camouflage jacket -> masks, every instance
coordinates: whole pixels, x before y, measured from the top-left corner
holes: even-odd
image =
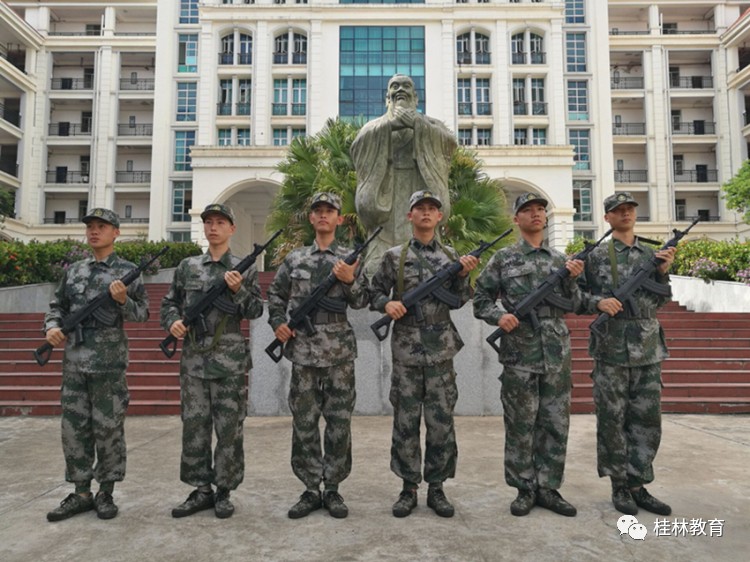
[[[393,360],[405,365],[433,365],[453,358],[464,344],[455,326],[450,318],[448,306],[431,295],[419,303],[425,320],[422,324],[417,324],[415,316],[411,313],[394,323],[391,344]],[[438,244],[434,238],[427,246],[412,237],[406,253],[403,270],[403,293],[413,289],[440,269],[457,260],[459,256],[452,248]],[[372,280],[370,288],[372,309],[383,312],[388,301],[401,299],[399,288],[399,273],[403,244],[387,250]],[[470,299],[471,293],[468,277],[456,277],[446,289],[459,296],[461,307]]]
[[[592,357],[614,365],[634,367],[657,363],[668,357],[668,353],[662,329],[656,317],[656,310],[671,300],[666,297],[661,297],[640,289],[634,296],[640,314],[640,318],[628,318],[622,317],[610,318],[606,324],[607,334],[603,337],[598,336],[592,332],[589,341],[589,352]],[[610,257],[610,243],[614,247],[617,264],[617,273],[619,284],[623,283],[639,265],[649,260],[654,254],[654,250],[637,239],[631,248],[618,240],[599,246],[586,260],[585,275],[579,280],[586,290],[596,297],[610,297],[615,286]],[[654,278],[658,283],[669,284],[669,277],[656,272]],[[590,306],[588,312],[597,313],[595,306]]]
[[[104,306],[104,310],[114,314],[114,326],[104,326],[94,318],[90,318],[83,324],[83,342],[78,342],[75,333],[68,334],[62,368],[85,372],[122,372],[128,367],[128,339],[123,327],[123,321],[143,322],[148,319],[148,300],[143,281],[139,278],[128,286],[126,302],[123,306],[111,301]],[[137,266],[112,253],[99,263],[93,257],[71,264],[65,272],[57,287],[44,320],[44,331],[62,327],[63,318],[78,311],[101,294],[109,291],[109,285]]]
[[[248,342],[240,330],[241,320],[261,317],[263,307],[257,271],[254,265],[244,275],[243,281],[237,293],[226,290],[226,300],[236,306],[235,314],[228,314],[213,307],[205,316],[207,332],[203,337],[196,337],[193,328],[184,339],[181,360],[181,373],[204,379],[215,379],[245,374],[252,364]],[[207,252],[199,256],[193,256],[182,260],[176,269],[171,286],[161,303],[161,325],[167,331],[174,322],[182,318],[186,310],[197,302],[212,285],[223,280],[225,273],[235,268],[241,260],[227,251],[217,262]]]
[[[567,258],[558,251],[545,247],[536,249],[523,239],[496,252],[477,279],[473,304],[475,317],[482,319],[496,328],[501,317],[508,312],[508,307],[516,305],[539,286],[550,273],[564,266]],[[536,310],[541,329],[535,332],[528,318],[521,319],[519,326],[511,332],[501,336],[499,360],[502,364],[537,372],[559,371],[570,368],[571,354],[569,332],[563,317],[566,311],[544,302]],[[574,311],[581,311],[583,297],[574,279],[567,278],[555,290],[556,294],[570,300]]]
[[[334,264],[340,259],[345,258],[352,252],[334,242],[327,250],[321,250],[314,241],[311,246],[295,249],[287,255],[278,270],[268,292],[269,323],[274,331],[282,324],[288,322],[287,312],[296,309],[331,272]],[[296,337],[290,339],[284,347],[284,356],[295,363],[307,366],[324,367],[355,360],[357,353],[357,346],[353,328],[345,318],[338,320],[332,314],[331,319],[319,323],[314,321],[316,331],[315,335],[308,335],[303,328],[296,330]],[[327,296],[340,301],[352,309],[363,309],[368,304],[367,281],[360,272],[350,286],[339,282],[333,285]]]

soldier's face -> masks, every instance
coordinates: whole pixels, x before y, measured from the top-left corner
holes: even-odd
[[[546,210],[545,206],[537,202],[532,202],[521,207],[516,214],[513,220],[519,227],[522,232],[534,233],[543,231],[546,224],[547,218]]]
[[[110,223],[97,219],[91,219],[86,225],[86,234],[87,242],[92,249],[96,250],[109,247],[113,245],[115,240],[120,234],[120,230]]]
[[[221,214],[215,213],[207,215],[204,221],[204,234],[210,245],[215,246],[219,246],[227,243],[236,230],[236,228],[228,218]]]
[[[327,204],[322,203],[315,206],[308,217],[316,233],[328,233],[335,232],[336,227],[343,223],[343,218],[335,208]]]
[[[433,202],[426,201],[415,204],[407,216],[408,220],[412,223],[415,229],[422,230],[433,230],[444,216],[440,210]]]
[[[616,231],[627,231],[633,229],[637,218],[637,212],[635,204],[625,203],[618,206],[605,214],[605,219],[612,227]]]

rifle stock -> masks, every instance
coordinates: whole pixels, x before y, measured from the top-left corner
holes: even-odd
[[[311,321],[311,317],[318,309],[329,291],[338,281],[332,271],[310,294],[296,309],[290,312],[290,318],[287,326],[294,331],[303,325],[309,335],[313,335],[316,331]],[[383,229],[379,225],[362,244],[357,245],[353,251],[343,260],[348,266],[355,263],[361,254]],[[274,362],[278,363],[282,359],[284,342],[276,338],[264,350]]]
[[[186,311],[182,320],[184,327],[189,328],[197,323],[202,321],[203,314],[212,307],[217,300],[221,298],[227,288],[226,282],[223,278],[212,285],[206,293]],[[241,260],[233,270],[242,274],[251,267],[253,266],[257,258],[284,230],[279,228],[263,245],[255,244],[253,252]],[[159,347],[165,355],[169,358],[173,357],[176,351],[177,341],[176,337],[170,334],[160,342]]]
[[[63,319],[62,334],[67,335],[80,327],[81,323],[97,312],[103,305],[112,299],[108,289],[84,307],[75,313]],[[137,267],[125,274],[120,280],[126,287],[133,283],[150,265],[169,250],[169,246],[165,246],[147,262],[143,262]],[[48,341],[33,351],[33,356],[39,366],[43,366],[47,364],[54,348]]]
[[[450,299],[448,295],[453,296],[448,291],[441,289],[444,283],[457,277],[463,267],[459,260],[446,265],[416,287],[405,292],[400,300],[407,309],[411,309],[426,297],[435,294],[443,302],[450,305]],[[372,324],[371,328],[379,341],[384,341],[388,336],[392,319],[386,314]],[[491,242],[481,241],[478,248],[465,255],[478,258],[488,249],[513,232],[513,228],[507,230]],[[417,305],[415,312],[418,321],[421,321],[421,311]]]

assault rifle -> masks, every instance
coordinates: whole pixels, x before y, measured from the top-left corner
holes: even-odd
[[[536,307],[544,302],[570,312],[573,308],[570,300],[554,294],[554,289],[570,276],[570,272],[564,265],[548,275],[542,283],[531,293],[526,296],[516,305],[510,305],[508,310],[520,320],[528,317],[535,332],[540,329],[540,325],[535,311]],[[585,248],[573,256],[570,260],[578,260],[585,261],[589,255],[605,238],[611,234],[612,228],[594,243],[585,242]],[[502,337],[504,329],[498,328],[485,340],[500,354],[500,347],[497,341]]]
[[[317,332],[311,320],[315,313],[320,309],[335,313],[345,313],[346,305],[341,305],[326,295],[338,280],[332,271],[319,285],[314,288],[308,297],[296,308],[290,312],[287,324],[292,331],[303,327],[305,332],[309,337]],[[366,241],[356,246],[353,252],[348,255],[343,261],[348,265],[354,264],[360,255],[381,231],[383,227],[377,227]],[[275,340],[264,350],[274,362],[278,363],[282,357],[284,343],[276,337]]]
[[[406,308],[414,313],[418,322],[423,322],[424,318],[419,302],[431,295],[453,309],[460,307],[460,298],[443,287],[446,282],[455,279],[464,267],[458,260],[445,266],[415,287],[407,291],[402,295],[401,302]],[[384,341],[388,336],[392,319],[386,314],[370,326],[379,341]],[[511,233],[513,229],[509,229],[489,243],[481,241],[479,247],[467,254],[474,257],[479,258],[481,254]]]
[[[75,345],[80,345],[83,341],[82,323],[92,316],[104,325],[109,326],[113,325],[116,319],[115,314],[101,308],[106,304],[114,302],[108,289],[107,289],[78,311],[63,318],[61,330],[65,336],[74,331],[76,335]],[[169,247],[165,246],[148,261],[142,261],[141,265],[133,269],[123,276],[120,280],[126,287],[133,283],[151,264],[168,251]],[[33,352],[33,356],[40,366],[44,366],[49,360],[54,346],[47,342]]]
[[[618,317],[626,311],[629,317],[637,317],[640,312],[634,297],[635,294],[640,288],[662,297],[671,297],[671,290],[669,286],[659,283],[650,277],[665,260],[652,256],[650,260],[640,265],[632,275],[619,287],[614,290],[612,296],[623,304],[624,310],[614,316]],[[680,240],[701,220],[697,217],[684,231],[673,229],[674,236],[663,245],[660,250],[676,247]],[[610,317],[608,313],[600,313],[590,326],[591,331],[601,336],[605,334],[604,326]]]
[[[230,314],[235,313],[235,305],[225,298],[227,284],[222,276],[222,279],[214,283],[201,298],[186,310],[182,321],[185,328],[195,327],[196,336],[201,336],[208,331],[204,315],[213,307],[223,312]],[[255,264],[257,257],[281,234],[282,228],[274,233],[263,246],[255,243],[253,252],[241,260],[233,270],[242,274]],[[169,359],[176,353],[177,338],[170,334],[158,346]]]

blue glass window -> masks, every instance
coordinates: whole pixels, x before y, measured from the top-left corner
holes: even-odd
[[[367,120],[380,116],[385,112],[385,95],[388,81],[395,73],[408,74],[413,79],[419,100],[418,110],[424,113],[425,103],[425,49],[424,26],[341,26],[340,31],[340,69],[339,92],[339,115],[345,118],[363,117]]]
[[[195,131],[175,131],[175,150],[174,171],[192,171],[191,158],[189,152],[190,148],[195,144]]]

